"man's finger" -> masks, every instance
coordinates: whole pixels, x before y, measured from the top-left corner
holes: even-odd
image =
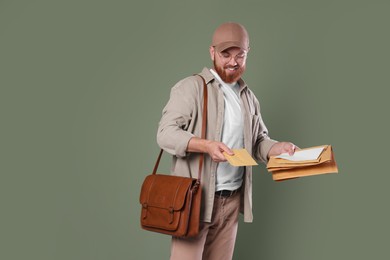
[[[234,153],[230,148],[225,145],[224,145],[222,146],[221,147],[222,153],[225,152],[229,155],[234,155]]]

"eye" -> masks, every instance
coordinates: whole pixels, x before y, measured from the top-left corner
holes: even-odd
[[[237,58],[244,58],[246,55],[246,53],[244,52],[237,54]]]
[[[230,56],[230,54],[226,52],[221,52],[221,56],[224,58],[229,58]]]

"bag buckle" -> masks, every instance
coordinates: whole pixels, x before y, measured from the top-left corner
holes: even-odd
[[[147,203],[143,203],[142,205],[143,211],[142,209],[143,214],[142,215],[143,219],[146,219],[147,215],[148,208],[148,204]]]
[[[169,207],[170,219],[170,223],[169,221],[170,225],[173,221],[174,217],[174,208],[173,207]]]

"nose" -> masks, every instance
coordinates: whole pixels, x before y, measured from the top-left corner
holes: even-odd
[[[236,66],[237,64],[235,57],[234,56],[232,57],[231,58],[228,63],[228,65],[232,66]]]

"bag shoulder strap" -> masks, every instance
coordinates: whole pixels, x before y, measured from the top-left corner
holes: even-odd
[[[201,75],[197,74],[195,74],[202,78],[203,84],[203,107],[202,126],[201,137],[202,139],[206,139],[206,131],[207,121],[208,101],[208,94],[207,85],[205,80]],[[200,183],[201,179],[203,164],[205,155],[204,153],[200,153],[199,166],[198,179]],[[152,174],[156,174],[160,161],[163,151],[163,149],[161,149],[154,167],[153,172]]]
[[[202,125],[201,138],[204,139],[206,139],[207,116],[208,108],[208,94],[207,85],[205,80],[202,76],[198,74],[198,76],[200,76],[203,82],[203,106]],[[201,182],[202,171],[205,155],[204,153],[200,153],[199,165],[198,178],[200,184]]]

